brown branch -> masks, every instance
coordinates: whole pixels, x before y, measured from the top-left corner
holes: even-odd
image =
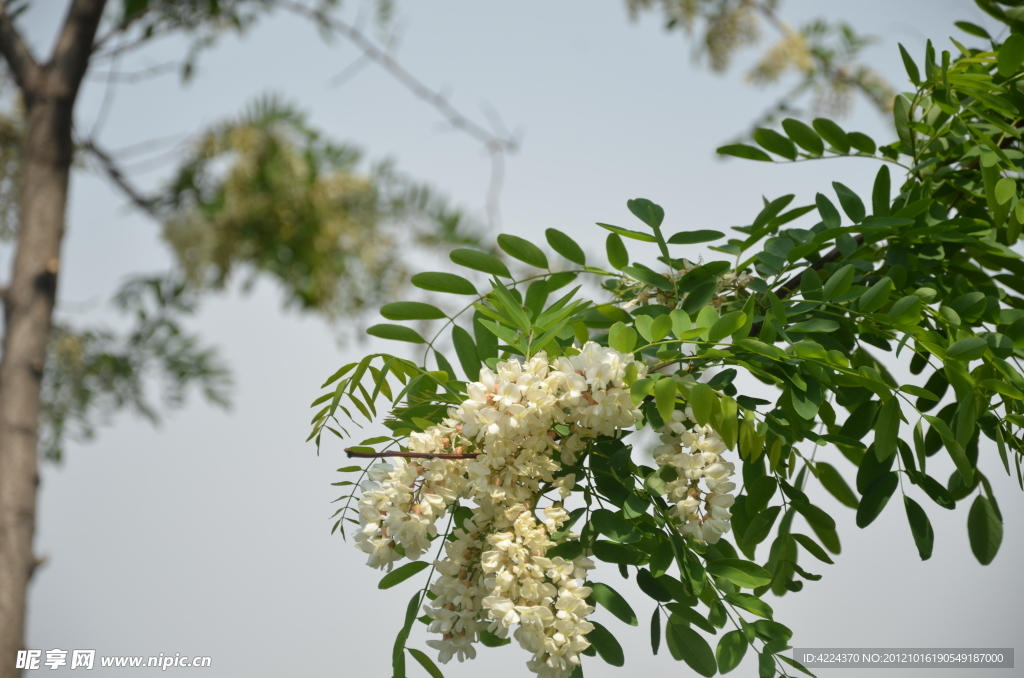
[[[161,219],[154,200],[143,196],[126,178],[112,157],[102,149],[98,148],[92,140],[85,140],[81,142],[81,147],[95,157],[106,175],[126,196],[136,206],[155,219]]]
[[[349,458],[382,458],[393,457],[427,459],[450,459],[454,460],[463,459],[474,459],[481,453],[451,454],[418,453],[397,451],[371,452],[363,452],[355,451],[350,448],[344,449]]]
[[[35,76],[35,72],[39,67],[30,50],[15,27],[11,18],[7,11],[7,1],[0,1],[0,52],[9,65],[19,87],[25,91]]]
[[[837,246],[810,265],[802,270],[776,289],[774,292],[780,300],[784,299],[797,289],[804,274],[810,271],[815,271],[819,270],[829,263],[836,261],[842,254]],[[752,325],[748,336],[759,336],[763,321],[760,323],[755,323]],[[853,237],[858,246],[864,243],[864,234],[858,234]]]
[[[51,60],[51,66],[55,80],[52,84],[58,89],[53,94],[74,99],[81,82],[89,65],[96,32],[107,0],[74,0],[70,8],[54,48]]]
[[[450,125],[480,142],[491,156],[492,167],[487,196],[487,209],[492,228],[498,226],[498,196],[501,188],[504,166],[503,158],[504,154],[517,152],[520,143],[513,135],[499,135],[470,119],[452,106],[445,95],[428,87],[400,64],[388,51],[379,47],[364,34],[357,26],[341,20],[319,9],[308,6],[297,0],[285,0],[280,6],[314,21],[347,39],[360,50],[365,58],[377,63],[417,97],[430,105],[444,117]]]

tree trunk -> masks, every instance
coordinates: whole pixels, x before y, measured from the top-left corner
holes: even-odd
[[[73,0],[49,62],[38,66],[6,14],[6,6],[0,6],[0,49],[11,68],[25,99],[27,122],[24,156],[25,160],[17,248],[11,278],[3,299],[5,323],[0,364],[0,678],[15,678],[22,673],[16,666],[17,651],[24,649],[27,589],[36,563],[33,547],[38,480],[38,431],[41,402],[41,385],[55,302],[72,153],[73,108],[106,0]]]
[[[5,333],[0,364],[0,677],[15,676],[21,672],[14,668],[17,651],[24,648],[24,625],[28,583],[34,567],[33,541],[38,480],[38,428],[42,376],[51,327],[64,223],[71,155],[71,102],[43,100],[31,103],[28,112],[23,191],[20,208],[20,228],[12,278],[5,299]]]

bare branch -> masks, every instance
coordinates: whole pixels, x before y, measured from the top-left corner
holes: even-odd
[[[93,48],[93,42],[107,0],[73,0],[55,46],[51,60],[59,95],[73,98],[88,67]]]
[[[377,63],[417,97],[426,102],[442,115],[449,124],[483,144],[491,158],[491,174],[486,197],[488,219],[492,228],[497,229],[499,220],[499,201],[504,169],[504,155],[518,151],[520,141],[512,135],[492,131],[464,115],[449,102],[447,96],[442,92],[431,89],[402,66],[393,56],[390,45],[383,49],[379,47],[362,32],[356,24],[350,24],[313,7],[308,6],[296,0],[285,0],[280,6],[316,22],[322,26],[346,38],[362,52],[364,58]],[[344,70],[338,77],[348,78],[364,64],[361,58]]]
[[[5,0],[0,2],[0,52],[9,65],[19,87],[24,91],[33,77],[34,72],[38,69],[38,65],[30,50],[15,27],[11,18],[7,12],[7,4]]]
[[[179,71],[182,67],[182,63],[177,61],[171,61],[154,65],[146,68],[131,72],[125,72],[113,70],[109,70],[104,72],[94,72],[87,75],[86,77],[91,80],[93,79],[105,81],[132,84],[152,78]]]
[[[411,458],[434,459],[448,459],[452,460],[465,459],[474,459],[481,453],[455,454],[457,453],[447,454],[419,453],[396,451],[374,452],[361,452],[346,448],[345,451],[349,458],[381,458],[394,457]]]
[[[139,190],[132,185],[124,175],[114,159],[106,152],[97,147],[91,138],[80,142],[80,146],[94,157],[99,163],[102,170],[107,176],[133,204],[155,219],[160,219],[154,200],[144,197]]]

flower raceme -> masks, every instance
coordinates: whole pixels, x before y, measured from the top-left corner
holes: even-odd
[[[472,515],[459,522],[444,545],[444,557],[434,563],[439,576],[430,587],[433,598],[425,606],[430,631],[442,637],[427,643],[439,651],[439,661],[473,659],[481,631],[503,638],[511,635],[534,656],[527,662],[530,670],[545,678],[566,678],[580,662],[579,653],[590,647],[585,635],[594,627],[585,619],[592,611],[586,577],[593,564],[584,554],[570,561],[545,555],[558,542],[580,538],[561,529],[570,516],[561,503],[571,496],[576,478],[562,469],[576,463],[589,441],[599,436],[615,436],[641,422],[642,414],[632,400],[625,376],[631,364],[642,379],[648,368],[629,355],[590,342],[575,355],[548,359],[543,351],[524,361],[499,362],[494,371],[483,367],[478,382],[467,384],[467,398],[440,423],[409,436],[408,452],[476,454],[468,459],[397,459],[371,467],[359,504],[361,529],[356,536],[356,547],[368,554],[369,566],[389,569],[401,556],[417,561],[438,534],[436,525],[463,500],[468,500]],[[658,464],[676,467],[680,478],[667,486],[680,532],[713,543],[729,528],[733,465],[719,458],[726,446],[713,428],[696,426],[691,413],[678,411],[661,432],[663,445],[655,451]],[[552,489],[560,499],[538,512],[540,499]]]

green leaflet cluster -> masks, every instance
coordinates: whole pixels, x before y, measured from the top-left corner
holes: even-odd
[[[1016,31],[1001,45],[971,23],[957,25],[989,45],[937,53],[929,42],[922,68],[902,52],[914,89],[897,97],[893,111],[899,140],[884,146],[823,119],[756,132],[753,146],[725,146],[725,155],[798,162],[858,153],[881,163],[870,196],[840,184],[800,206],[792,194],[765,201],[762,211],[731,235],[709,230],[664,234],[665,212],[647,199],[627,203],[643,226],[633,229],[605,224],[607,269],[588,265],[583,248],[566,234],[550,229],[546,239],[559,261],[531,242],[506,234],[497,240],[504,255],[457,249],[450,258],[467,273],[422,273],[411,280],[421,291],[465,296],[462,307],[419,301],[387,305],[371,334],[424,346],[420,362],[379,353],[343,368],[325,384],[311,436],[319,446],[324,430],[348,438],[337,414],[374,421],[380,395],[388,401],[383,423],[392,433],[349,449],[356,455],[408,454],[410,437],[438,425],[463,402],[480,369],[513,359],[572,357],[587,341],[633,357],[643,368],[623,377],[637,415],[632,428],[669,432],[677,422],[714,431],[724,450],[735,450],[737,477],[713,480],[740,485],[729,511],[731,528],[714,541],[684,530],[685,464],[647,463],[627,435],[596,436],[571,465],[573,497],[563,506],[578,537],[551,546],[544,556],[570,560],[588,555],[600,565],[589,577],[586,604],[603,606],[627,625],[640,623],[632,605],[602,581],[607,563],[635,581],[656,606],[650,625],[653,652],[666,645],[671,655],[705,676],[734,669],[749,648],[756,652],[762,677],[803,670],[783,655],[792,633],[775,619],[766,594],[785,595],[819,579],[807,562],[829,563],[842,550],[833,512],[848,509],[861,529],[875,522],[898,490],[909,525],[908,536],[922,559],[931,558],[935,537],[925,505],[951,510],[967,500],[968,546],[983,565],[993,561],[1002,540],[1002,517],[986,473],[999,466],[1024,486],[1021,463],[1024,416],[1024,264],[1015,249],[1024,223],[1024,200],[1017,185],[1024,161],[1019,129],[1024,126],[1023,18],[993,2],[978,3]],[[405,649],[420,604],[434,596],[430,579],[414,597],[394,650],[394,675],[404,675]],[[625,661],[612,630],[594,625],[587,650],[616,666]],[[685,246],[707,242],[723,259],[696,263],[685,256]],[[386,574],[381,586],[388,587],[430,567],[415,563]],[[935,476],[933,457],[945,453],[957,469],[945,482]],[[584,299],[576,282],[591,275],[601,282],[603,294]],[[907,361],[914,383],[902,383],[885,367],[894,360]],[[359,521],[349,495],[334,528]],[[442,325],[429,340],[404,321]],[[438,552],[462,537],[438,530]],[[634,260],[627,245],[652,249],[644,262]],[[409,650],[434,675],[441,675],[425,654]],[[479,273],[492,277],[484,294],[471,278]],[[502,642],[480,634],[484,645]]]

